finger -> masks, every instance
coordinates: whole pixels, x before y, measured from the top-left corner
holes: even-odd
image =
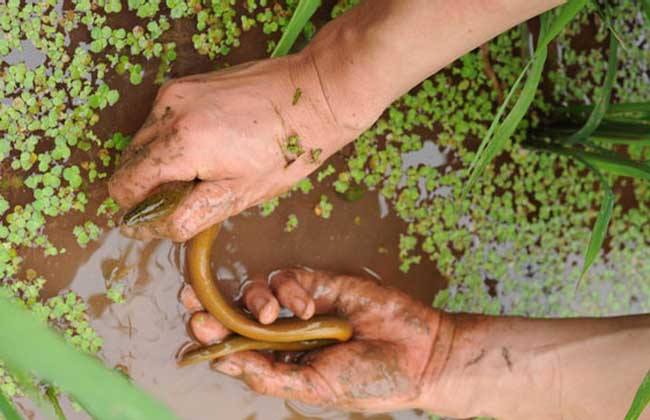
[[[281,272],[276,271],[269,276],[269,282],[272,290],[279,300],[281,305],[291,310],[294,314],[302,319],[309,319],[314,315],[315,309],[315,304],[312,298],[307,292],[297,281],[296,276],[276,275]]]
[[[255,278],[245,283],[243,287],[243,294],[242,299],[244,304],[257,319],[263,324],[269,324],[273,322],[277,319],[280,309],[280,304],[273,294],[264,278]]]
[[[161,184],[173,181],[188,181],[194,179],[198,174],[191,163],[192,159],[176,131],[169,131],[163,135],[160,135],[137,150],[132,158],[124,163],[114,174],[108,183],[109,193],[122,207],[129,208],[145,199],[148,194]]]
[[[305,292],[311,297],[315,304],[315,312],[320,314],[337,312],[347,316],[366,311],[374,305],[381,305],[386,299],[387,289],[369,279],[343,275],[335,275],[330,273],[300,268],[281,270],[274,274],[274,281],[290,281],[282,279],[290,279],[300,285]]]
[[[159,132],[163,132],[169,128],[169,124],[173,119],[174,115],[174,111],[172,107],[168,105],[163,106],[157,103],[147,117],[143,124],[134,136],[129,144],[123,152],[121,156],[122,164],[133,158],[138,150],[148,143],[156,139]]]
[[[190,328],[193,334],[198,341],[205,345],[211,344],[222,340],[232,333],[216,319],[211,315],[206,312],[195,312],[190,319]]]
[[[201,303],[192,288],[189,284],[185,284],[182,289],[180,293],[180,300],[184,307],[191,313],[204,310]]]
[[[163,219],[132,226],[121,226],[121,234],[138,239],[168,238],[176,242],[184,242],[211,226],[224,220],[231,215],[239,211],[237,196],[228,186],[217,181],[205,181],[195,185],[190,193],[182,199],[173,213]]]
[[[304,366],[272,361],[263,354],[254,352],[243,352],[228,356],[215,362],[212,367],[225,375],[241,377],[251,389],[258,393],[286,399],[299,400],[311,405],[324,405],[334,400],[331,388],[312,366]]]

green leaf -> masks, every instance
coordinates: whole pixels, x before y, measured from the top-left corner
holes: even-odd
[[[641,3],[643,7],[645,14],[645,18],[646,22],[645,23],[646,27],[649,26],[650,26],[650,0],[641,0]]]
[[[547,55],[547,48],[550,43],[576,15],[586,5],[588,0],[572,0],[559,8],[554,19],[551,23],[550,16],[555,12],[547,12],[541,16],[541,27],[539,40],[532,61],[526,66],[509,92],[507,98],[499,109],[469,168],[469,179],[463,188],[462,197],[466,194],[473,186],[490,161],[496,157],[519,124],[528,110],[533,100],[539,84]],[[518,99],[513,108],[503,122],[499,123],[500,119],[530,65],[530,72]]]
[[[637,420],[643,412],[650,402],[650,371],[648,371],[644,379],[640,385],[633,401],[628,412],[625,417],[625,420]]]
[[[10,368],[32,372],[47,383],[55,383],[64,392],[68,393],[86,409],[95,419],[114,419],[118,418],[127,420],[152,419],[177,419],[174,415],[164,406],[133,385],[120,374],[103,366],[99,360],[74,348],[46,325],[35,318],[33,314],[8,297],[6,293],[0,293],[0,357]],[[101,392],[97,392],[97,384],[101,384]]]
[[[593,134],[601,123],[607,112],[610,100],[613,85],[615,81],[618,67],[618,42],[615,36],[610,35],[610,40],[608,68],[604,83],[602,88],[601,95],[596,101],[590,116],[584,126],[567,139],[567,143],[572,144],[583,142]]]
[[[471,189],[487,166],[501,150],[507,141],[514,132],[528,110],[534,98],[541,79],[547,56],[547,49],[545,48],[537,51],[533,59],[529,74],[520,95],[509,114],[499,126],[497,117],[492,124],[478,151],[470,168],[470,177],[464,188],[463,197]],[[494,138],[489,138],[491,132],[494,132]],[[504,101],[502,108],[506,105],[507,101]]]
[[[546,48],[575,17],[587,4],[589,0],[569,0],[566,4],[558,8],[557,9],[556,15],[551,25],[547,27],[546,33],[540,33],[540,39],[537,48]]]
[[[1,391],[0,393],[0,415],[3,416],[5,420],[22,420],[21,416],[16,409],[10,399],[5,396]]]
[[[287,55],[291,48],[309,20],[320,5],[320,0],[301,0],[294,12],[289,23],[286,28],[280,40],[271,55],[271,57],[277,57]]]
[[[612,175],[630,177],[650,181],[650,166],[644,162],[638,162],[627,158],[613,151],[608,151],[594,152],[560,146],[547,143],[527,142],[524,146],[534,149],[548,152],[577,159],[584,163],[585,165],[593,167],[599,171],[607,172]]]
[[[597,169],[587,164],[590,169],[597,174],[600,179],[602,188],[604,188],[605,195],[592,231],[591,237],[585,253],[584,261],[580,279],[582,279],[595,260],[602,246],[607,235],[607,230],[613,210],[615,199],[615,194],[605,178]]]

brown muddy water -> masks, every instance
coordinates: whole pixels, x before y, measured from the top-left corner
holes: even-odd
[[[32,268],[47,278],[46,296],[73,289],[89,303],[93,326],[106,342],[100,355],[108,366],[117,366],[128,372],[135,382],[168,404],[181,418],[188,419],[344,419],[402,419],[425,418],[427,414],[413,411],[378,415],[350,414],[324,410],[254,394],[238,381],[211,371],[207,364],[180,369],[174,364],[177,351],[190,340],[186,327],[188,317],[177,299],[184,279],[184,246],[166,241],[140,242],[121,236],[117,229],[106,229],[100,240],[80,249],[71,233],[74,226],[94,217],[96,207],[106,196],[106,186],[100,183],[90,187],[90,201],[86,214],[72,213],[49,223],[47,233],[56,246],[66,248],[67,252],[61,256],[44,258],[41,250],[25,250],[23,269]],[[251,275],[283,267],[299,265],[376,277],[385,284],[397,287],[428,304],[446,282],[429,260],[413,267],[407,276],[400,272],[397,251],[400,232],[404,232],[404,226],[374,192],[368,192],[360,201],[349,203],[336,196],[330,188],[318,187],[309,194],[295,193],[268,218],[261,217],[255,208],[225,222],[216,247],[213,263],[223,289],[235,294],[238,287]],[[156,71],[155,62],[146,66],[145,83],[135,88],[116,76],[107,77],[107,82],[120,90],[121,100],[102,115],[95,132],[104,138],[117,131],[132,135],[146,118],[157,88],[152,82]],[[191,43],[194,23],[187,21],[172,21],[174,26],[165,37],[177,43],[178,59],[171,76],[176,77],[212,70],[225,64],[212,62],[196,54]],[[244,33],[241,46],[228,57],[229,65],[265,57],[265,39],[260,33]],[[127,287],[125,304],[111,304],[104,294],[112,281],[122,281]],[[314,215],[313,209],[324,191],[335,205],[332,217],[327,221]],[[300,225],[293,233],[283,232],[287,216],[292,213],[297,214]],[[82,414],[66,410],[70,418],[87,418]],[[336,156],[334,162],[341,165],[343,157]],[[418,161],[423,156],[411,156]]]

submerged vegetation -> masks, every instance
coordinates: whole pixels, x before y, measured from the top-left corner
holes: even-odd
[[[351,146],[342,170],[328,164],[292,191],[308,194],[318,182],[352,202],[367,190],[376,190],[407,225],[398,243],[403,271],[429,257],[449,279],[449,287],[439,293],[433,305],[447,310],[528,315],[599,315],[650,311],[650,247],[650,189],[648,183],[650,96],[647,74],[650,63],[650,17],[642,2],[622,0],[605,20],[596,2],[579,0],[542,18],[541,34],[531,43],[532,31],[524,24],[461,58],[395,102],[374,125]],[[44,301],[39,298],[46,279],[22,263],[21,250],[36,247],[51,258],[67,251],[46,233],[48,224],[62,216],[86,213],[70,233],[82,247],[99,238],[106,226],[113,227],[117,206],[109,197],[96,209],[89,207],[89,199],[107,177],[130,137],[98,129],[125,92],[115,86],[160,83],[173,71],[178,52],[172,33],[177,22],[192,22],[191,43],[197,52],[225,67],[230,51],[239,47],[242,34],[254,30],[268,35],[266,53],[286,53],[289,44],[278,40],[295,11],[304,23],[303,38],[309,39],[317,28],[309,21],[318,2],[281,1],[127,0],[74,0],[64,8],[58,0],[0,2],[0,279],[6,290],[41,320],[60,329],[69,343],[93,355],[103,344],[89,324],[86,302],[70,291]],[[10,398],[30,393],[29,381],[8,374],[0,361],[0,413],[12,419]],[[434,149],[445,158],[438,167],[405,161],[406,154],[420,154]],[[335,209],[329,195],[319,194],[312,208],[316,215],[327,220]],[[124,299],[124,285],[116,284],[105,290],[108,298],[118,303]],[[330,11],[334,18],[360,1],[341,0]],[[269,215],[283,202],[277,198],[261,205],[260,214]],[[287,151],[291,156],[304,153],[298,139],[288,139]],[[288,233],[299,227],[298,217],[291,213],[284,227]],[[125,27],[118,18],[120,13],[137,17],[136,23]],[[504,100],[494,82],[512,91]],[[585,33],[592,37],[587,47],[577,41]],[[310,156],[318,163],[320,151],[310,150]],[[301,99],[299,91],[291,93],[295,103]]]

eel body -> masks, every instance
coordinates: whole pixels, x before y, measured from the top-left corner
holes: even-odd
[[[237,352],[251,350],[304,351],[348,340],[352,335],[352,326],[345,320],[334,316],[318,315],[308,320],[303,320],[296,318],[282,318],[269,325],[262,324],[251,318],[239,309],[233,308],[225,298],[217,286],[211,267],[211,252],[220,230],[220,224],[216,224],[200,233],[190,240],[187,255],[187,265],[190,283],[198,299],[206,310],[230,330],[239,335],[232,336],[219,343],[186,352],[178,362],[181,367],[208,360],[213,360]],[[191,190],[191,186],[179,184],[171,188],[164,188],[152,194],[124,217],[123,224],[133,226],[158,220],[169,215]]]

